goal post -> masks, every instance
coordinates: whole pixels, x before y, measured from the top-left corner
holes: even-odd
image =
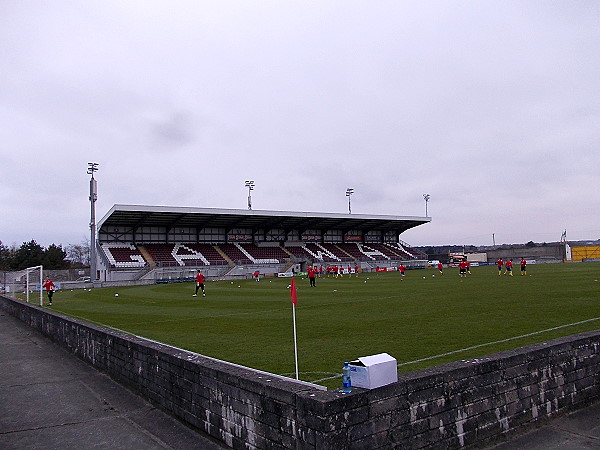
[[[28,267],[26,270],[26,300],[29,304],[29,296],[30,292],[33,292],[30,286],[31,281],[34,283],[39,281],[39,305],[43,307],[43,265]],[[39,279],[36,275],[36,270],[39,270]],[[37,287],[35,284],[32,286]]]
[[[28,303],[30,302],[30,295],[37,291],[39,294],[39,305],[43,307],[43,265],[33,266],[19,271],[7,273],[5,274],[4,289],[6,294],[17,299],[24,300]],[[35,301],[33,297],[31,301]]]

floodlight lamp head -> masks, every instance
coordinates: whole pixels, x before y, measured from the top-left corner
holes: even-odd
[[[88,165],[87,173],[92,175],[92,178],[95,171],[98,171],[98,163],[93,162],[89,162]]]

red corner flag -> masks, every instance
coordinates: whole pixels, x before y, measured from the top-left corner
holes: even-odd
[[[295,307],[296,305],[297,307],[297,296],[295,280],[296,279],[292,278],[291,283],[290,293],[291,297],[291,301]]]

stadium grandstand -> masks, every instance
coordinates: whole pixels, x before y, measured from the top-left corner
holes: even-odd
[[[208,277],[245,277],[257,270],[262,274],[269,275],[304,271],[308,265],[353,265],[366,272],[386,267],[397,267],[401,262],[408,267],[425,267],[428,256],[400,240],[400,235],[407,230],[430,221],[429,217],[294,212],[127,205],[114,205],[99,222],[96,254],[97,280],[103,281],[150,280],[171,280],[190,279],[199,268]]]

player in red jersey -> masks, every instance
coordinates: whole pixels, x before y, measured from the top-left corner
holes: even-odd
[[[406,268],[402,263],[398,268],[398,269],[400,272],[401,276],[405,277],[405,272]]]
[[[520,270],[521,276],[526,275],[527,275],[526,269],[527,263],[527,261],[523,258],[521,258],[520,265]]]
[[[438,262],[437,267],[440,273],[440,275],[443,275],[443,264],[442,262]]]
[[[512,259],[511,259],[505,263],[506,271],[504,274],[508,274],[511,276],[513,276],[512,269],[513,266]]]
[[[459,262],[459,276],[462,277],[466,277],[467,275],[467,264],[465,260]]]
[[[504,264],[503,260],[500,257],[497,262],[498,271],[498,275],[501,275],[502,273],[502,268]]]
[[[307,272],[310,283],[310,287],[316,287],[315,278],[315,270],[313,267],[309,266],[307,269]]]
[[[52,306],[52,300],[53,294],[55,290],[55,286],[53,282],[51,281],[49,277],[46,277],[46,280],[43,286],[46,290],[48,298],[49,304],[48,302],[48,306]]]
[[[199,271],[198,272],[196,276],[196,287],[195,294],[193,294],[193,297],[196,297],[199,289],[201,289],[203,297],[205,297],[205,289],[204,282],[205,278],[203,274]]]
[[[359,268],[358,264],[355,264],[355,276],[358,277],[359,275]]]

